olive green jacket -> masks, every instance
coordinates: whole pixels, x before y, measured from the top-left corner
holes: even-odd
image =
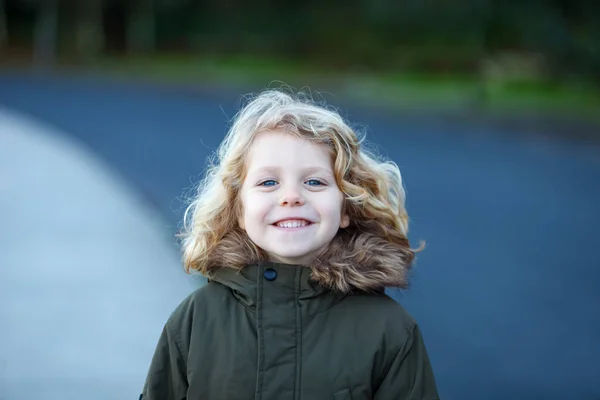
[[[432,400],[439,398],[433,373],[419,327],[404,309],[381,291],[376,293],[358,292],[343,294],[325,289],[311,280],[309,268],[265,262],[248,266],[240,272],[222,267],[207,284],[192,294],[179,305],[164,327],[151,363],[141,398],[145,400],[219,400],[285,400],[366,399],[389,400],[395,399]]]

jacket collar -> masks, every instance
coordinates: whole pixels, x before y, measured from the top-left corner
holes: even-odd
[[[240,270],[229,268],[220,268],[211,275],[209,281],[217,282],[230,288],[237,299],[248,308],[254,309],[263,293],[262,286],[266,284],[276,286],[278,294],[287,299],[305,302],[309,300],[320,298],[318,309],[328,308],[344,296],[340,293],[336,293],[324,287],[311,278],[311,268],[304,266],[263,261],[255,264],[248,265]],[[316,308],[311,305],[311,309]]]

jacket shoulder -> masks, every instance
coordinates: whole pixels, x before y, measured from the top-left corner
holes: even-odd
[[[412,315],[398,302],[385,293],[357,293],[349,296],[345,300],[347,306],[352,308],[364,318],[378,320],[383,320],[394,324],[396,327],[410,329],[417,323]]]
[[[194,291],[181,301],[171,314],[166,323],[165,327],[176,341],[182,352],[186,353],[189,347],[189,340],[191,333],[194,328],[200,322],[199,319],[204,321],[212,315],[218,313],[219,309],[216,305],[221,303],[227,298],[232,297],[227,288],[217,283],[209,282]]]
[[[364,326],[369,326],[373,332],[379,332],[387,343],[397,347],[402,346],[411,335],[417,323],[411,314],[399,303],[384,293],[359,293],[347,297],[343,302],[345,310]]]
[[[170,327],[175,327],[181,324],[185,320],[193,317],[195,313],[211,310],[214,303],[220,303],[223,298],[230,296],[229,289],[222,285],[217,283],[208,282],[188,295],[186,298],[184,298],[171,314],[167,322]]]

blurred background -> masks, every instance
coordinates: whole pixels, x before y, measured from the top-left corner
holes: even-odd
[[[598,103],[597,86],[600,80],[600,6],[595,1],[531,0],[516,3],[492,0],[444,1],[432,0],[324,2],[318,1],[274,3],[270,2],[163,0],[88,0],[1,0],[0,5],[0,46],[3,66],[71,69],[99,72],[113,76],[143,76],[171,82],[245,84],[263,85],[276,78],[291,84],[316,84],[334,88],[344,87],[354,96],[385,103],[402,101],[404,105],[465,107],[470,109],[505,108],[522,111],[523,105],[532,108],[560,108],[579,113],[592,113]]]
[[[0,327],[0,399],[113,399],[138,396],[161,328],[172,309],[203,281],[183,274],[176,239],[187,200],[204,169],[206,157],[218,146],[245,93],[287,84],[335,107],[385,156],[397,162],[404,174],[413,243],[424,240],[427,246],[416,262],[410,290],[388,292],[414,315],[422,327],[443,399],[600,399],[600,254],[598,250],[600,210],[600,1],[405,0],[269,2],[166,0],[0,0]]]

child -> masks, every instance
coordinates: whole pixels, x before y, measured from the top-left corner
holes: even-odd
[[[379,161],[364,150],[355,133],[338,114],[300,97],[272,90],[259,94],[240,111],[218,152],[217,164],[211,167],[184,219],[183,252],[186,271],[197,271],[208,277],[208,283],[184,300],[167,321],[157,346],[141,396],[145,400],[215,399],[309,400],[332,399],[438,399],[435,380],[419,327],[403,308],[384,293],[384,287],[407,287],[406,274],[415,255],[407,238],[408,222],[400,173],[395,163]]]

